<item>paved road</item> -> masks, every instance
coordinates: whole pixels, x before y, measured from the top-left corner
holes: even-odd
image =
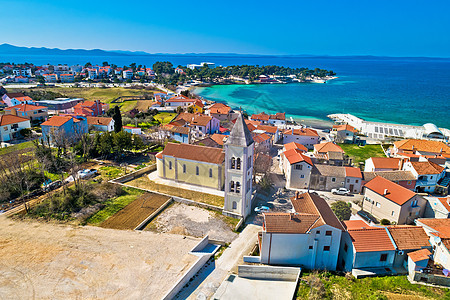
[[[257,242],[257,233],[263,228],[249,223],[241,233],[237,239],[235,239],[219,258],[218,260],[201,270],[196,279],[190,284],[195,287],[195,283],[202,282],[194,291],[192,287],[189,287],[180,293],[177,298],[180,299],[208,299],[213,296],[220,285],[230,272],[237,270],[237,265],[241,264],[244,255],[248,255]]]

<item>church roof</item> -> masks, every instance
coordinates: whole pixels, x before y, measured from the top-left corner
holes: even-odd
[[[250,132],[248,128],[245,124],[244,118],[242,113],[239,113],[239,115],[225,144],[246,147],[250,145],[254,142]]]

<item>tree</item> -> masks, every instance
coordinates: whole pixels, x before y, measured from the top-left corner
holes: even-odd
[[[351,203],[347,203],[344,201],[337,201],[331,204],[331,208],[337,217],[340,221],[349,220],[351,216]]]
[[[115,123],[114,124],[114,131],[116,132],[120,132],[122,129],[123,124],[122,123],[122,117],[120,111],[119,106],[115,106],[114,108],[113,119]]]
[[[109,65],[107,61],[103,62],[102,64],[104,67]]]

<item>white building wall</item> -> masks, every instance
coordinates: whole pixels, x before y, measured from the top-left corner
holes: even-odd
[[[313,149],[313,145],[319,143],[319,137],[317,136],[303,136],[299,135],[285,134],[283,140],[283,144],[286,144],[292,142],[296,142],[303,145],[309,149]]]

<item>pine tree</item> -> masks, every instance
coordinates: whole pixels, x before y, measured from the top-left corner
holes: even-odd
[[[114,109],[113,119],[115,123],[114,124],[114,131],[116,132],[120,132],[122,129],[122,117],[120,111],[119,106],[115,106]]]

